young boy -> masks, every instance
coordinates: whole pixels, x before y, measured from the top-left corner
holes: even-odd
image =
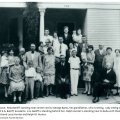
[[[35,80],[36,78],[35,85],[35,98],[38,98],[39,96],[43,97],[43,75],[39,66],[38,68],[37,66],[36,71],[36,76]]]
[[[70,72],[71,86],[71,96],[75,95],[76,97],[78,94],[77,89],[78,83],[80,72],[80,60],[76,55],[77,52],[74,48],[72,51],[72,56],[70,57],[68,62],[70,63]]]
[[[25,76],[26,90],[26,96],[25,96],[27,100],[29,96],[28,97],[29,93],[30,92],[30,98],[33,99],[34,97],[34,84],[36,75],[36,71],[34,67],[33,66],[33,62],[31,61],[28,62],[28,67],[25,71]],[[29,90],[30,90],[30,91],[29,91]]]

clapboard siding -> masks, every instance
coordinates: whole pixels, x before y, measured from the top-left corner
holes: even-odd
[[[87,12],[87,32],[88,42],[89,44],[93,44],[96,49],[100,43],[101,45],[101,43],[105,45],[105,47],[108,47],[109,46],[113,48],[113,49],[120,48],[120,10],[112,10],[108,9],[110,10],[102,9],[88,9]]]

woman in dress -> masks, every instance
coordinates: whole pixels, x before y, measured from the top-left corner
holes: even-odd
[[[83,72],[83,79],[85,82],[85,91],[82,93],[85,94],[90,95],[91,93],[91,77],[94,71],[94,66],[93,66],[95,58],[95,55],[93,51],[93,47],[94,46],[90,45],[88,46],[88,50],[86,54],[87,58],[86,64],[87,63],[84,67]]]
[[[43,65],[44,69],[44,84],[46,88],[46,96],[47,98],[49,94],[52,95],[52,89],[55,82],[55,56],[53,55],[53,51],[52,47],[48,47],[47,52],[49,53],[45,55],[44,59],[43,63],[44,61]]]
[[[116,74],[116,79],[117,87],[117,91],[116,95],[120,95],[119,94],[118,90],[120,89],[120,50],[118,49],[116,49],[115,52],[116,53],[114,59],[114,64],[113,68]]]
[[[10,83],[10,93],[14,94],[13,95],[13,102],[16,102],[16,96],[17,98],[16,94],[18,91],[19,94],[18,99],[20,103],[21,101],[22,92],[23,92],[25,88],[24,81],[24,68],[21,64],[20,66],[20,59],[17,57],[15,57],[15,63],[10,69],[9,75]]]
[[[7,51],[2,51],[1,64],[0,62],[1,67],[0,65],[1,69],[0,82],[0,83],[4,85],[5,97],[8,97],[8,84],[9,86],[8,75],[7,71],[8,69],[8,58]]]

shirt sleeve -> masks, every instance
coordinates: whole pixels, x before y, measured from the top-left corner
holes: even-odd
[[[68,63],[71,63],[71,58],[69,58]]]

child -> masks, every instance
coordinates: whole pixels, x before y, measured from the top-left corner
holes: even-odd
[[[78,83],[80,72],[80,60],[76,55],[77,52],[74,48],[72,51],[72,57],[70,57],[68,62],[70,63],[70,72],[71,86],[71,96],[75,95],[76,97],[78,94],[77,89]]]
[[[31,61],[28,62],[28,67],[25,71],[25,75],[26,89],[26,99],[28,99],[29,92],[30,92],[30,98],[33,99],[34,97],[34,83],[36,75],[36,72],[34,67],[33,66],[33,62]],[[29,90],[30,90],[31,91],[29,91]]]
[[[35,85],[35,94],[36,92],[35,97],[36,98],[40,97],[39,96],[43,97],[43,75],[39,66],[38,68],[37,66],[36,71],[36,76],[35,80],[36,78]],[[41,93],[40,94],[40,92],[41,92]]]
[[[72,38],[75,43],[76,41],[76,36],[77,38],[76,30],[73,30]]]
[[[85,65],[87,61],[86,49],[84,48],[83,47],[81,54],[82,65]]]
[[[7,75],[8,71],[8,62],[7,51],[4,51],[2,52],[3,54],[1,58],[1,72],[0,79],[0,83],[4,85],[5,95],[5,97],[8,97],[8,73]]]
[[[77,43],[81,43],[82,41],[82,37],[81,30],[80,27],[77,31],[77,37],[76,41]]]

